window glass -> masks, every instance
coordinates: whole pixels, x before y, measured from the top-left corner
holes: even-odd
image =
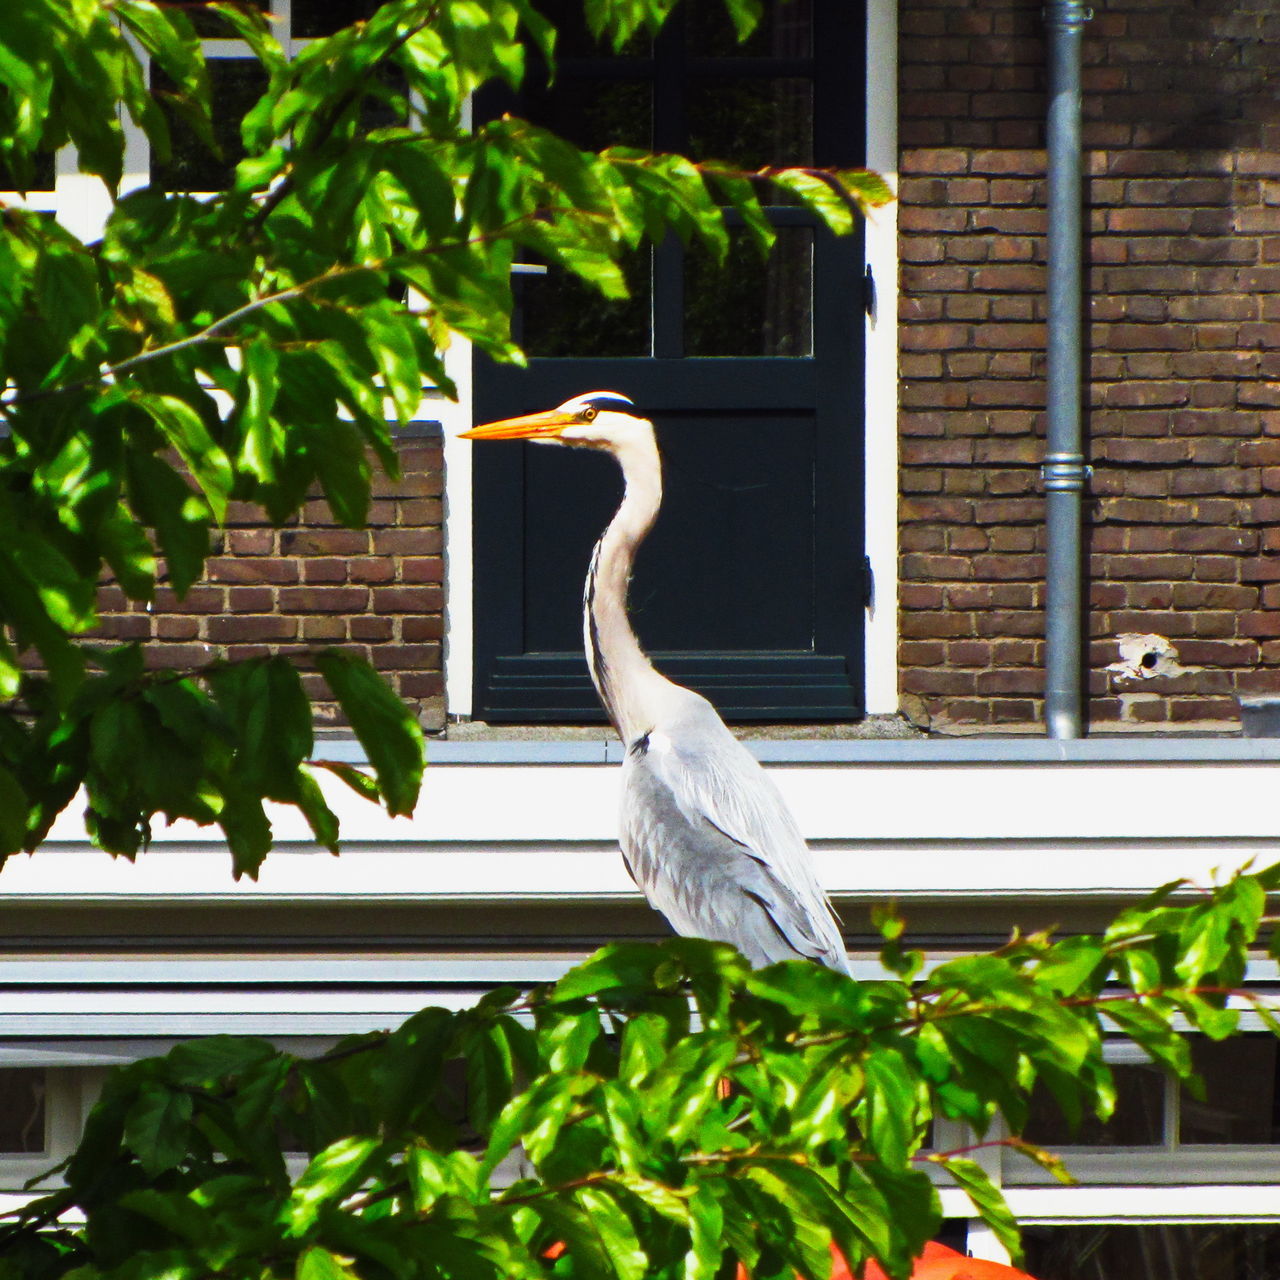
[[[802,58],[813,54],[813,25],[811,0],[794,0],[766,5],[759,23],[745,42],[740,43],[722,0],[686,0],[686,47],[693,56],[724,57],[728,56]]]
[[[592,36],[584,19],[584,8],[582,0],[538,0],[536,7],[556,28],[556,57],[560,60],[575,58],[615,56],[611,41],[601,41]],[[652,40],[643,26],[624,45],[617,56],[630,57],[643,57],[651,52]]]
[[[292,0],[292,27],[294,37],[308,38],[328,36],[357,21],[367,19],[379,6],[382,0]]]
[[[1277,1041],[1269,1035],[1245,1035],[1216,1043],[1199,1036],[1191,1038],[1193,1061],[1205,1084],[1205,1097],[1199,1100],[1184,1088],[1181,1092],[1179,1140],[1184,1144],[1272,1144],[1280,1142],[1280,1128],[1277,1124]]]
[[[1030,1112],[1024,1135],[1028,1141],[1050,1148],[1066,1146],[1123,1147],[1161,1145],[1165,1143],[1164,1120],[1165,1073],[1153,1064],[1124,1064],[1112,1065],[1118,1102],[1113,1115],[1105,1122],[1087,1113],[1077,1131],[1070,1127],[1049,1090],[1040,1084],[1032,1093]]]
[[[395,126],[405,126],[408,122],[408,83],[403,69],[395,65],[384,64],[377,69],[371,78],[366,78],[366,95],[362,99],[360,107],[360,125],[366,131]]]
[[[694,158],[723,160],[751,170],[766,166],[800,166],[813,164],[813,87],[810,79],[794,77],[731,77],[710,76],[693,79],[688,85],[687,108],[689,151]]]
[[[45,1071],[39,1068],[0,1068],[0,1154],[37,1154],[45,1152],[46,1146]]]
[[[215,58],[208,61],[213,103],[213,132],[222,156],[213,153],[195,134],[182,118],[172,99],[173,83],[159,68],[152,67],[151,85],[160,95],[160,104],[166,115],[171,132],[172,155],[166,163],[152,155],[151,180],[167,190],[203,192],[220,190],[230,185],[236,164],[244,155],[240,137],[240,121],[267,88],[267,76],[260,64],[253,59]]]
[[[517,298],[516,339],[530,357],[621,357],[650,355],[650,333],[651,289],[648,251],[624,259],[623,270],[632,294],[628,299],[608,300],[584,281],[564,270],[552,267],[546,274],[518,274],[512,278]]]
[[[236,33],[229,23],[216,14],[207,12],[198,6],[191,6],[185,10],[190,17],[197,34],[204,37],[223,38],[233,38]],[[269,0],[240,0],[241,4],[264,11],[269,11]],[[296,13],[299,0],[294,0]]]
[[[618,145],[649,149],[652,138],[653,89],[651,81],[635,79],[600,79],[565,75],[556,81],[553,89],[530,87],[524,95],[521,109],[530,120],[550,129],[582,149],[595,151]]]
[[[1273,1280],[1280,1275],[1280,1223],[1185,1225],[1180,1224],[1033,1226],[1023,1228],[1027,1271],[1039,1280]]]
[[[780,227],[770,257],[763,259],[744,230],[731,231],[729,253],[724,263],[718,265],[710,253],[699,245],[692,245],[685,257],[684,349],[687,356],[747,356],[806,357],[812,355],[813,269],[813,231],[805,227]]]

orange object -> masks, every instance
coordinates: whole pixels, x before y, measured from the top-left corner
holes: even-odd
[[[910,1280],[1035,1280],[1025,1272],[1007,1265],[985,1259],[969,1257],[937,1242],[928,1242],[910,1274]],[[832,1280],[849,1280],[850,1274],[843,1257],[835,1253]],[[873,1261],[868,1261],[862,1280],[887,1280],[885,1272]]]
[[[947,1246],[932,1241],[926,1244],[910,1275],[909,1280],[1036,1280],[1027,1273],[998,1262],[966,1256]],[[831,1248],[833,1261],[831,1280],[855,1280],[842,1253],[833,1244]],[[888,1280],[886,1273],[873,1259],[866,1264],[862,1280]],[[543,1257],[557,1258],[564,1249],[563,1244],[558,1243],[547,1250]],[[734,1280],[751,1280],[744,1265],[739,1262]]]

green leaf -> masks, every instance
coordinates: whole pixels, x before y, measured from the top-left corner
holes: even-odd
[[[346,762],[329,760],[314,760],[309,762],[315,768],[323,769],[335,775],[364,799],[377,803],[381,796],[377,781],[355,766]]]
[[[144,1216],[161,1225],[176,1236],[197,1246],[205,1246],[214,1237],[216,1228],[211,1214],[185,1194],[178,1192],[163,1192],[154,1188],[144,1188],[124,1194],[119,1201],[120,1207]]]
[[[1062,1185],[1076,1185],[1077,1181],[1065,1164],[1061,1157],[1021,1138],[1011,1137],[1005,1140],[1009,1147],[1030,1159]]]
[[[194,1108],[192,1097],[185,1092],[156,1085],[140,1096],[131,1106],[125,1119],[125,1138],[148,1174],[154,1177],[178,1165],[187,1157],[189,1134]]]
[[[364,313],[363,322],[368,334],[370,349],[376,359],[385,384],[391,396],[401,424],[411,420],[419,413],[423,392],[423,383],[411,330],[417,321],[407,312],[397,313],[369,308]]]
[[[20,851],[25,841],[30,803],[23,788],[10,770],[0,765],[0,857]]]
[[[264,340],[257,340],[242,348],[242,373],[237,398],[238,424],[240,436],[237,466],[266,484],[275,480],[285,443],[285,427],[271,416],[277,396],[279,360],[274,348]]]
[[[134,396],[134,402],[152,417],[189,468],[192,476],[203,492],[218,523],[224,520],[233,477],[231,464],[224,450],[215,442],[199,412],[190,403],[176,396],[146,393]]]
[[[961,1158],[951,1158],[942,1162],[943,1166],[956,1183],[965,1191],[975,1208],[1004,1248],[1008,1251],[1014,1266],[1022,1266],[1023,1256],[1020,1230],[1000,1190],[975,1161]]]
[[[388,812],[394,816],[411,814],[416,804],[423,770],[425,743],[421,727],[408,709],[368,664],[334,649],[328,649],[317,655],[317,665],[334,694],[373,766]]]
[[[583,1008],[550,1010],[539,1029],[539,1039],[547,1065],[554,1071],[577,1071],[584,1067],[591,1049],[602,1032],[599,1010],[591,1005]]]
[[[339,820],[329,806],[312,770],[300,765],[295,780],[294,801],[302,812],[318,842],[336,854],[339,848]]]
[[[353,1280],[356,1274],[349,1266],[328,1250],[319,1245],[311,1245],[299,1254],[295,1272],[296,1280]]]
[[[234,1076],[261,1065],[277,1053],[267,1040],[229,1035],[217,1035],[182,1043],[170,1051],[165,1060],[174,1081],[188,1085],[211,1086],[229,1076]]]
[[[150,600],[154,594],[157,559],[153,548],[142,526],[123,509],[116,509],[103,521],[98,530],[102,555],[122,588],[132,600]]]
[[[156,529],[161,549],[165,555],[170,581],[180,598],[202,574],[209,549],[210,509],[205,501],[191,490],[174,469],[158,457],[133,451],[125,461],[130,505],[144,521]]]
[[[514,1065],[509,1044],[500,1027],[487,1027],[469,1044],[466,1059],[467,1100],[469,1117],[476,1130],[483,1134],[489,1132],[499,1114],[511,1099],[514,1080]]]
[[[917,1108],[913,1075],[901,1050],[888,1046],[875,1048],[863,1059],[862,1068],[865,1084],[867,1134],[873,1147],[888,1164],[895,1165],[905,1162],[911,1145]]]
[[[341,1199],[359,1184],[380,1154],[380,1143],[376,1138],[353,1136],[337,1140],[315,1156],[296,1182],[288,1201],[281,1212],[280,1222],[288,1236],[301,1236],[311,1228],[324,1205]]]
[[[81,632],[95,623],[95,584],[84,577],[56,545],[50,542],[43,531],[13,528],[10,532],[6,553],[36,593],[45,613],[52,624],[64,632]]]
[[[354,423],[333,416],[326,424],[312,426],[308,432],[314,439],[313,460],[327,500],[336,518],[349,527],[363,527],[368,514],[370,467],[362,435]]]
[[[673,1187],[654,1179],[635,1174],[623,1174],[613,1175],[611,1180],[615,1185],[620,1186],[647,1206],[666,1218],[683,1226],[688,1226],[691,1220],[690,1193],[687,1189]]]
[[[765,1163],[744,1165],[743,1176],[766,1196],[775,1221],[767,1224],[783,1238],[768,1240],[776,1248],[785,1243],[787,1255],[802,1268],[804,1274],[814,1280],[826,1280],[831,1271],[831,1230],[827,1222],[835,1206],[829,1188],[812,1172],[784,1159]]]

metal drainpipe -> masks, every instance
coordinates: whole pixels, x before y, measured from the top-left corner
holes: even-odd
[[[1047,0],[1044,17],[1048,31],[1049,106],[1047,119],[1048,211],[1047,437],[1042,474],[1046,494],[1045,705],[1046,732],[1052,738],[1079,738],[1083,732],[1083,495],[1088,474],[1082,450],[1082,211],[1081,60],[1082,28],[1092,13],[1078,0]]]

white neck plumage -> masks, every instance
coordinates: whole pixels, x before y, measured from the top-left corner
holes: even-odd
[[[623,472],[624,496],[616,514],[595,547],[584,587],[584,644],[592,679],[602,702],[625,746],[629,746],[652,727],[652,709],[675,686],[654,669],[639,643],[627,616],[627,592],[635,554],[656,519],[662,499],[661,463],[651,430],[640,438],[628,440],[611,449]]]

